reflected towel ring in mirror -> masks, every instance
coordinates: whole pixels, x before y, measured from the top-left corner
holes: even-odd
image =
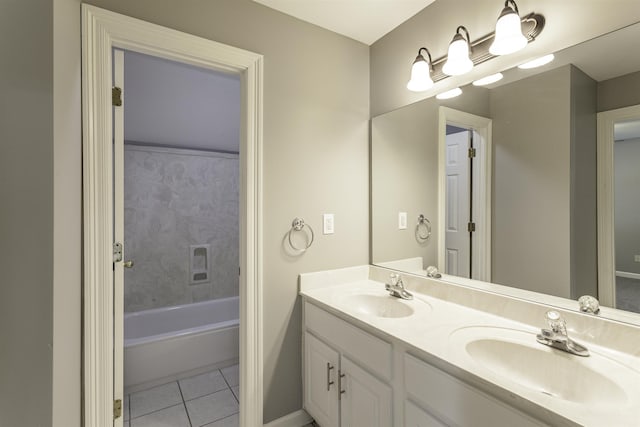
[[[430,238],[431,234],[431,223],[423,214],[419,214],[417,222],[415,232],[416,238],[420,242],[426,242]]]
[[[292,223],[291,228],[288,233],[288,241],[290,245],[293,249],[297,251],[302,252],[306,251],[312,244],[314,240],[314,233],[312,227],[304,222],[303,218],[295,218]],[[293,242],[292,237],[292,233],[302,231],[305,227],[305,226],[309,229],[310,235],[308,242],[304,248],[300,248],[296,246]]]

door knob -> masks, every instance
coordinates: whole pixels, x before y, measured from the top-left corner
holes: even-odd
[[[123,261],[123,266],[126,268],[132,268],[134,266],[134,262],[133,260]]]

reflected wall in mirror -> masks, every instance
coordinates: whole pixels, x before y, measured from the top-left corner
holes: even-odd
[[[434,265],[444,272],[453,272],[451,258],[447,258],[446,231],[452,212],[446,198],[446,125],[461,125],[441,118],[452,110],[490,119],[488,164],[491,181],[488,190],[488,221],[477,223],[477,210],[470,209],[468,221],[475,223],[476,232],[486,232],[490,237],[485,251],[490,262],[483,280],[556,296],[575,299],[584,294],[598,295],[598,221],[597,116],[599,112],[640,104],[640,55],[630,55],[640,37],[639,23],[556,53],[555,61],[540,68],[529,70],[513,69],[504,71],[502,80],[484,87],[467,86],[460,97],[444,101],[430,98],[374,118],[372,122],[372,214],[372,263],[422,275],[427,266]],[[619,308],[640,311],[640,280],[617,293]],[[623,230],[615,239],[616,245],[626,245],[624,260],[631,258],[633,267],[640,267],[640,262],[635,262],[635,253],[640,254],[639,237]],[[638,218],[638,206],[631,204],[633,197],[617,195],[615,215],[621,227],[628,217]],[[416,239],[416,219],[421,213],[431,221],[433,232],[427,241]],[[616,180],[640,188],[640,177],[626,174]],[[398,214],[406,211],[409,223],[406,229],[399,227]],[[468,275],[475,277],[473,256]],[[477,158],[469,161],[472,169],[476,166]],[[470,179],[467,184],[473,189],[476,184]],[[615,298],[605,303],[614,305]]]

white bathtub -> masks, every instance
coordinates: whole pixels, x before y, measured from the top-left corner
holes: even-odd
[[[222,299],[124,314],[124,388],[131,390],[143,384],[152,384],[165,379],[172,379],[197,372],[206,368],[213,368],[237,362],[239,354],[239,297],[231,297]]]

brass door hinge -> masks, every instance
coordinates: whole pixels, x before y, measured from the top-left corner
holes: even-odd
[[[121,262],[123,259],[123,244],[119,242],[114,242],[113,247],[113,262]]]
[[[114,419],[116,419],[122,416],[122,400],[120,399],[116,399],[118,400],[114,400],[113,405],[113,415]]]
[[[468,232],[474,232],[476,231],[476,227],[475,223],[471,222],[469,222],[468,225]]]
[[[122,106],[122,89],[118,87],[113,87],[112,90],[112,105],[115,106]]]
[[[476,149],[474,148],[469,148],[468,153],[468,157],[471,158],[475,158],[476,156]]]

